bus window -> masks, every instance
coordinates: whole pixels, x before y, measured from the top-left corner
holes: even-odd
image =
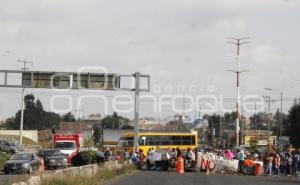
[[[191,145],[191,136],[182,136],[182,145]]]
[[[118,146],[123,147],[133,146],[134,139],[132,138],[134,137],[122,137],[119,139]]]
[[[160,139],[160,145],[170,145],[170,140],[169,136],[158,136]]]
[[[171,143],[169,144],[174,145],[181,145],[181,136],[171,136]]]
[[[156,146],[160,145],[160,138],[157,136],[148,136],[147,138],[146,145],[152,145]]]

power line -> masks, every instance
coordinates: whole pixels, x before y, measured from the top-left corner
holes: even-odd
[[[234,98],[220,98],[210,99],[206,98],[198,99],[197,98],[187,99],[188,98],[182,99],[176,98],[176,101],[179,102],[198,102],[213,101],[232,102],[236,102],[236,99]],[[60,92],[60,94],[57,94],[57,92],[48,92],[32,91],[28,91],[26,92],[44,96],[49,97],[56,95],[65,95],[80,96],[80,94],[72,94]],[[18,94],[22,92],[17,90],[16,90],[0,89],[0,93],[11,93]],[[156,99],[145,99],[141,98],[140,101],[149,102],[157,102],[160,100]],[[288,98],[284,98],[283,101],[293,101],[298,98],[296,97],[286,97]],[[240,99],[240,101],[245,102],[260,102],[262,101],[252,100],[244,100]],[[109,98],[113,98],[116,96],[110,95],[100,95]],[[272,101],[276,101],[274,102],[280,101],[280,98],[276,99],[272,99]],[[128,99],[124,99],[120,98],[117,100],[124,100],[128,101]],[[5,94],[8,96],[10,96],[10,94]],[[173,98],[168,98],[171,99]]]

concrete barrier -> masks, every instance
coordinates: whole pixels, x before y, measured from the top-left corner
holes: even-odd
[[[100,166],[96,164],[88,165],[77,167],[72,167],[60,170],[56,170],[52,173],[44,173],[40,175],[36,176],[32,176],[25,182],[14,183],[11,185],[40,185],[42,180],[42,179],[54,177],[53,176],[59,177],[63,177],[67,175],[70,176],[77,176],[79,175],[86,176],[90,177],[94,175],[98,172],[99,168],[104,167],[109,169],[112,170],[118,169],[127,164],[129,163],[119,164],[118,161],[111,161],[109,162],[105,162],[103,166]]]

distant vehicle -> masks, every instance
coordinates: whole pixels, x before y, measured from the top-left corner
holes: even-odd
[[[55,149],[46,149],[44,150],[40,150],[37,152],[37,156],[42,157],[44,160],[44,165],[46,170],[48,170],[62,168],[66,167],[68,164],[67,159],[68,158],[59,151],[61,150]]]
[[[53,138],[54,146],[55,149],[58,149],[67,157],[68,163],[71,163],[72,157],[73,157],[80,151],[82,146],[83,146],[83,136],[80,134],[72,134],[68,135],[62,134],[54,134]]]
[[[29,174],[33,172],[34,171],[39,169],[40,162],[38,157],[34,154],[28,153],[16,153],[18,154],[14,154],[10,159],[11,160],[6,161],[4,165],[4,172],[5,174],[14,173],[27,173]]]
[[[20,152],[24,152],[24,149],[20,146],[18,144],[11,142],[5,141],[1,140],[3,141],[0,141],[0,150],[4,152],[6,152],[12,154],[18,153]]]
[[[193,149],[198,147],[198,133],[195,131],[140,131],[138,135],[138,139],[139,145],[137,151],[142,150],[145,155],[147,155],[147,151],[152,147],[155,151],[159,145],[159,149],[167,150],[173,148],[178,148],[183,151],[185,151],[189,148]],[[128,153],[131,153],[133,149],[134,139],[134,135],[133,131],[128,133],[123,133],[120,138],[117,146],[117,150],[119,151],[123,151],[127,148]]]
[[[91,164],[95,164],[95,163],[99,164],[99,165],[104,163],[105,161],[105,157],[104,153],[100,151],[86,150],[85,151],[81,151],[74,156],[71,161],[73,166],[81,166]],[[85,156],[88,155],[92,158],[87,157]]]
[[[96,160],[99,165],[100,165],[100,164],[105,162],[105,157],[104,153],[100,151],[96,151]]]

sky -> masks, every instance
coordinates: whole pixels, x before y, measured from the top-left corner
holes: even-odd
[[[162,105],[162,110],[157,112],[155,103],[162,102],[164,96],[170,95],[174,98],[177,109],[181,108],[188,114],[193,116],[205,106],[206,101],[199,101],[198,105],[189,106],[191,101],[184,101],[173,97],[186,95],[195,99],[199,96],[214,96],[220,99],[228,99],[222,104],[228,109],[235,109],[236,88],[235,75],[226,70],[236,70],[235,49],[233,44],[226,43],[230,37],[239,38],[248,37],[249,43],[241,46],[240,55],[240,64],[241,70],[250,70],[241,74],[240,92],[242,97],[253,95],[260,96],[269,96],[277,101],[271,102],[271,111],[275,111],[280,105],[280,92],[283,92],[283,109],[286,113],[295,98],[299,98],[300,86],[299,35],[300,1],[296,0],[153,0],[149,1],[141,0],[31,0],[18,1],[14,0],[0,0],[0,70],[15,70],[21,67],[16,61],[20,59],[34,62],[30,69],[40,71],[77,71],[83,67],[89,68],[91,72],[96,72],[101,67],[112,73],[129,74],[139,72],[151,75],[151,91],[142,95],[149,95],[151,100],[141,101],[140,108],[141,116],[151,116],[161,119],[174,115],[176,111],[167,105]],[[54,95],[67,95],[72,98],[56,99],[55,110],[60,113],[67,109],[75,113],[75,109],[81,110],[81,115],[86,116],[92,113],[105,113],[102,100],[96,97],[102,95],[109,98],[108,103],[110,107],[106,113],[112,113],[112,98],[117,95],[132,95],[132,92],[90,91],[86,92],[76,91],[60,92],[44,89],[27,89],[25,93],[32,93],[38,98],[42,100],[45,110],[54,110],[51,101]],[[0,118],[12,117],[20,107],[21,99],[21,89],[11,89],[0,87]],[[133,116],[133,110],[128,106],[124,106],[119,109],[130,110],[121,114],[129,117]],[[84,95],[89,96],[82,105],[78,109],[78,99]],[[264,91],[266,87],[274,89],[274,91]]]

